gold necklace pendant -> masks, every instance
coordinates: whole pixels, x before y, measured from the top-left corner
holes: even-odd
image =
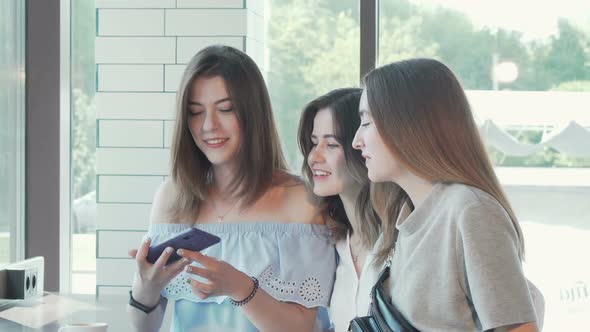
[[[212,206],[217,216],[217,218],[216,222],[219,223],[223,223],[224,219],[234,208],[237,204],[239,200],[237,198],[231,205],[230,207],[225,213],[221,214],[220,213],[218,210],[214,200],[212,202]]]
[[[354,264],[357,264],[362,254],[364,258],[364,250],[362,244],[359,239],[354,239],[349,238],[350,253]]]

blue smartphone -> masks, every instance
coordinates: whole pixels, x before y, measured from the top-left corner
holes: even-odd
[[[147,261],[154,264],[168,246],[174,248],[174,252],[169,258],[166,264],[167,265],[179,260],[181,257],[176,252],[177,249],[185,249],[193,251],[199,251],[209,247],[221,241],[220,238],[210,233],[209,233],[193,227],[188,230],[179,234],[173,238],[155,246],[149,248],[147,257]]]

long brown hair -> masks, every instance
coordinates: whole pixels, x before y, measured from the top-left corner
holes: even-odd
[[[309,187],[313,184],[313,176],[312,171],[307,162],[307,158],[313,147],[311,139],[316,114],[323,109],[329,109],[332,115],[335,138],[343,148],[346,167],[359,191],[357,196],[355,205],[356,217],[361,223],[355,226],[359,231],[362,243],[369,248],[373,246],[379,234],[380,220],[378,215],[372,206],[370,198],[370,182],[367,175],[367,168],[360,152],[352,148],[352,141],[360,122],[358,111],[362,88],[343,88],[334,90],[309,102],[305,107],[301,115],[298,132],[298,142],[300,150],[304,157],[302,165],[302,173]],[[327,225],[331,229],[334,240],[339,240],[346,237],[347,232],[352,231],[352,226],[347,216],[342,202],[339,195],[330,196],[317,198],[322,214],[326,220]]]
[[[516,216],[496,176],[474,120],[467,98],[458,80],[449,68],[439,61],[428,59],[412,59],[393,63],[375,69],[367,74],[364,80],[368,102],[373,121],[379,133],[395,158],[414,174],[433,182],[460,183],[479,188],[492,196],[502,205],[509,215],[519,238],[520,256],[524,258],[524,241]],[[389,212],[398,211],[408,199],[393,193],[388,206]],[[384,243],[381,251],[388,251],[392,243]]]
[[[243,205],[250,205],[260,198],[269,187],[274,184],[277,174],[287,174],[287,168],[275,124],[268,92],[262,75],[254,61],[243,52],[228,46],[214,45],[201,50],[190,60],[183,74],[177,96],[176,121],[171,149],[171,160],[172,178],[179,194],[172,211],[177,220],[186,219],[193,220],[198,214],[202,201],[207,197],[212,175],[212,165],[196,145],[188,127],[188,104],[193,83],[199,78],[203,77],[207,78],[217,76],[223,78],[241,129],[240,146],[236,159],[240,166],[230,185],[230,190],[235,196],[244,198]]]

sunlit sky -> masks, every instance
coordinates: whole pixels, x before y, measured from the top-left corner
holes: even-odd
[[[561,17],[568,18],[577,25],[586,29],[590,29],[590,0],[464,0],[415,0],[411,2],[432,5],[440,5],[458,10],[468,15],[477,26],[499,27],[523,32],[527,39],[545,38],[555,33],[557,28],[557,20]]]

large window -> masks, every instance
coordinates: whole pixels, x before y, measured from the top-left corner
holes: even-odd
[[[359,76],[360,33],[359,16],[359,4],[357,0],[331,0],[311,1],[289,0],[273,0],[266,12],[267,27],[266,44],[268,55],[266,70],[267,81],[285,153],[291,166],[295,171],[299,171],[302,159],[296,141],[296,134],[300,113],[305,104],[313,99],[335,88],[358,86]]]
[[[379,64],[414,57],[432,57],[443,61],[457,74],[468,94],[469,99],[501,181],[510,198],[523,229],[527,254],[525,268],[528,276],[542,291],[546,299],[545,331],[584,330],[590,325],[590,270],[587,256],[590,251],[590,106],[590,1],[471,1],[449,0],[394,0],[380,2],[379,25]]]
[[[24,220],[24,122],[25,117],[24,100],[25,95],[24,88],[25,81],[24,54],[25,47],[24,22],[24,2],[17,0],[0,1],[0,39],[3,43],[0,47],[0,171],[0,265],[23,258]]]
[[[434,57],[448,64],[457,74],[466,89],[498,173],[515,208],[525,233],[527,254],[526,271],[531,280],[541,288],[547,303],[545,331],[560,331],[565,327],[581,330],[590,324],[590,269],[585,256],[590,252],[590,130],[590,3],[586,1],[544,2],[534,1],[388,0],[379,2],[379,64],[414,57]],[[360,39],[359,0],[267,0],[264,15],[266,22],[264,69],[285,153],[293,170],[299,171],[302,159],[295,140],[300,111],[308,101],[335,88],[359,86]],[[96,86],[94,49],[96,23],[94,1],[71,1],[72,207],[72,292],[93,293],[96,285],[96,178],[95,173],[96,121],[94,97]],[[2,130],[0,169],[17,174],[6,153],[16,154],[18,133],[14,133],[15,118],[4,119],[9,114],[0,113]],[[0,200],[0,253],[5,253],[2,234],[10,234],[10,224],[16,219]],[[2,29],[11,28],[14,15],[5,14],[6,2],[2,2]],[[0,95],[3,101],[16,95],[8,92],[18,84],[10,80],[8,89],[1,85]],[[14,200],[14,190],[2,183],[0,194]],[[3,46],[2,65],[4,69],[6,56],[15,49]],[[178,66],[165,66],[170,73]]]

